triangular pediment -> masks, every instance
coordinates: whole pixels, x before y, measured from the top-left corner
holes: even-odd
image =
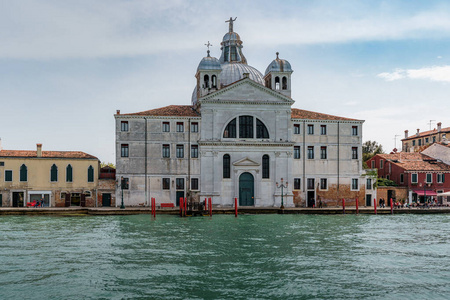
[[[295,103],[292,99],[278,92],[272,90],[262,85],[257,83],[250,79],[243,79],[232,84],[217,91],[200,98],[199,101],[204,102],[221,102],[225,103],[230,102],[253,102],[270,103],[291,104]]]
[[[233,163],[233,166],[242,166],[249,167],[251,166],[256,167],[260,166],[260,163],[256,162],[252,160],[247,157],[242,159],[241,159]]]

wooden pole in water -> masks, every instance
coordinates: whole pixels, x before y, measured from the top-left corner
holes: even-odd
[[[391,214],[393,214],[393,200],[394,199],[390,198],[390,202]]]
[[[356,214],[359,214],[359,209],[358,196],[356,199]]]
[[[211,217],[212,215],[212,199],[211,198],[207,199],[209,200],[209,205],[208,203],[209,209],[209,213]]]
[[[343,214],[345,214],[345,200],[343,197],[342,202],[343,210]]]
[[[154,198],[152,198],[152,205],[153,217],[156,218],[156,199]]]
[[[239,216],[238,215],[238,209],[237,198],[235,198],[235,217]]]
[[[377,201],[375,197],[374,202],[374,212],[376,216],[377,213]]]
[[[183,205],[184,207],[183,201],[183,197],[180,197],[179,201],[180,209],[180,215],[182,218],[183,214]]]

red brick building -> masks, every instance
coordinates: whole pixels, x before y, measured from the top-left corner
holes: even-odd
[[[385,178],[393,181],[403,188],[408,187],[408,203],[418,202],[423,203],[427,200],[437,200],[442,204],[447,204],[447,197],[440,197],[439,193],[450,191],[450,165],[446,164],[440,160],[431,157],[421,153],[416,152],[410,153],[401,152],[390,154],[379,154],[368,160],[367,165],[373,169],[377,169],[379,178]],[[387,198],[396,198],[396,187],[387,192]]]

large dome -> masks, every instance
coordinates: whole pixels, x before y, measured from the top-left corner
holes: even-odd
[[[222,65],[222,71],[219,76],[221,85],[228,85],[241,79],[244,78],[243,74],[248,73],[250,79],[260,84],[264,85],[263,75],[256,69],[246,64],[238,63],[226,63]]]

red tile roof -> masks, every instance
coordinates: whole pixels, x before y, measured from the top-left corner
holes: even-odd
[[[87,159],[98,159],[98,158],[89,154],[83,152],[77,151],[42,151],[42,158],[64,158]],[[37,151],[23,150],[0,150],[0,157],[4,157],[37,158]]]
[[[293,108],[292,107],[291,118],[294,119],[303,119],[324,120],[341,120],[356,121],[360,121],[360,120],[342,117],[331,115],[315,112],[304,110]]]
[[[403,141],[420,137],[423,137],[433,135],[438,133],[437,129],[435,129],[431,130],[422,132],[419,132],[419,135],[417,135],[415,134],[401,140]],[[450,127],[446,127],[448,128],[441,128],[440,134],[441,133],[450,133]]]
[[[378,156],[402,168],[407,171],[450,171],[450,165],[446,164],[421,153],[417,152],[407,153],[409,152],[398,152],[400,153],[386,154],[378,154]]]
[[[149,116],[169,116],[192,117],[199,117],[200,115],[199,113],[195,111],[191,105],[169,105],[171,106],[167,106],[160,108],[149,110],[135,113],[123,114],[120,115],[128,115]]]

